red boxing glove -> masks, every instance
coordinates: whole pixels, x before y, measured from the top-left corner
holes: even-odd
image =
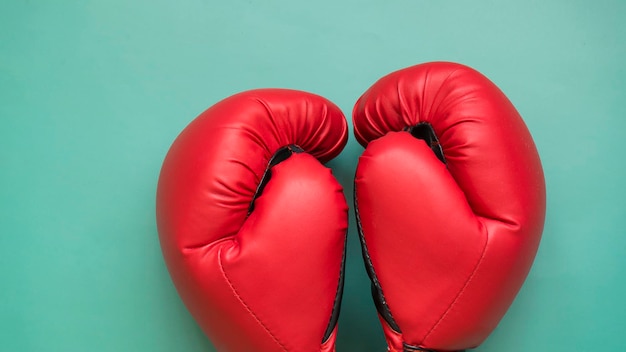
[[[347,141],[347,123],[339,108],[324,98],[306,92],[278,89],[263,89],[237,94],[218,103],[200,115],[175,140],[164,161],[159,180],[157,195],[157,221],[163,255],[175,285],[186,306],[219,351],[333,351],[335,347],[336,326],[343,283],[343,260],[347,222],[347,207],[341,186],[321,163],[330,160],[342,150]]]
[[[516,109],[494,84],[475,70],[458,64],[438,62],[414,66],[393,73],[379,80],[358,100],[353,112],[354,129],[358,141],[366,147],[357,167],[355,186],[355,205],[365,261],[372,283],[374,297],[390,351],[454,351],[477,346],[485,340],[506,312],[527,276],[539,244],[545,217],[545,184],[540,160],[531,136]]]

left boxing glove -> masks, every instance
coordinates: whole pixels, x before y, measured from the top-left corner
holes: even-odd
[[[343,279],[343,262],[347,221],[347,207],[341,187],[323,163],[337,155],[347,142],[347,124],[340,108],[322,97],[299,91],[279,89],[261,89],[237,94],[218,103],[200,115],[175,140],[163,163],[157,189],[157,223],[163,254],[174,284],[188,309],[219,351],[334,351]]]

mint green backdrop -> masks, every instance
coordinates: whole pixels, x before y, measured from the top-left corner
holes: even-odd
[[[535,139],[544,165],[548,191],[548,212],[543,241],[528,280],[504,320],[479,351],[623,351],[626,326],[626,196],[624,159],[626,119],[626,1],[468,1],[450,2],[407,0],[377,1],[368,0],[126,1],[84,1],[6,0],[0,6],[0,351],[212,351],[210,344],[179,300],[162,260],[155,225],[155,189],[161,162],[171,143],[184,126],[208,106],[233,93],[256,87],[285,87],[311,91],[335,101],[348,115],[356,98],[380,76],[406,66],[432,60],[458,61],[477,68],[499,85],[522,113]],[[345,295],[340,323],[339,351],[383,352],[384,343],[373,306],[351,214]],[[346,151],[329,164],[343,185],[348,199],[352,199],[352,177],[361,148],[351,135]]]

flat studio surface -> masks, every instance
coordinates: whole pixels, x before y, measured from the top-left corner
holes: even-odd
[[[626,258],[626,197],[623,132],[626,128],[626,46],[625,1],[519,1],[515,2],[337,1],[129,1],[107,1],[17,1],[0,3],[0,351],[213,351],[212,346],[185,309],[174,288],[162,258],[155,223],[155,191],[161,163],[174,138],[198,114],[224,97],[252,88],[275,87],[298,89],[320,94],[336,103],[348,117],[356,100],[377,78],[403,67],[434,60],[456,61],[476,68],[496,83],[519,110],[532,134],[543,163],[547,188],[547,221],[537,258],[524,287],[497,329],[477,351],[560,351],[598,348],[611,351],[621,349],[626,328]],[[345,288],[339,326],[338,351],[382,352],[385,347],[360,252],[354,216],[351,209]],[[328,164],[344,188],[347,200],[352,200],[354,170],[362,149],[351,134],[345,151]]]

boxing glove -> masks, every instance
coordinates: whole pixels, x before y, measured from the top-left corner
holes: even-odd
[[[265,89],[244,92],[225,99],[205,111],[185,128],[172,145],[163,163],[158,183],[156,212],[160,242],[167,267],[183,302],[218,351],[334,351],[337,331],[336,326],[343,283],[343,262],[347,221],[347,207],[341,186],[323,164],[341,152],[347,141],[347,122],[338,107],[322,97],[305,92],[280,89]]]
[[[361,96],[352,111],[355,137],[366,148],[358,163],[355,182],[355,208],[365,263],[372,282],[372,292],[390,351],[455,351],[478,346],[492,332],[511,304],[528,273],[538,248],[545,218],[545,185],[542,168],[535,145],[524,122],[507,97],[487,78],[471,68],[454,63],[436,62],[410,67],[390,74],[378,81]]]

